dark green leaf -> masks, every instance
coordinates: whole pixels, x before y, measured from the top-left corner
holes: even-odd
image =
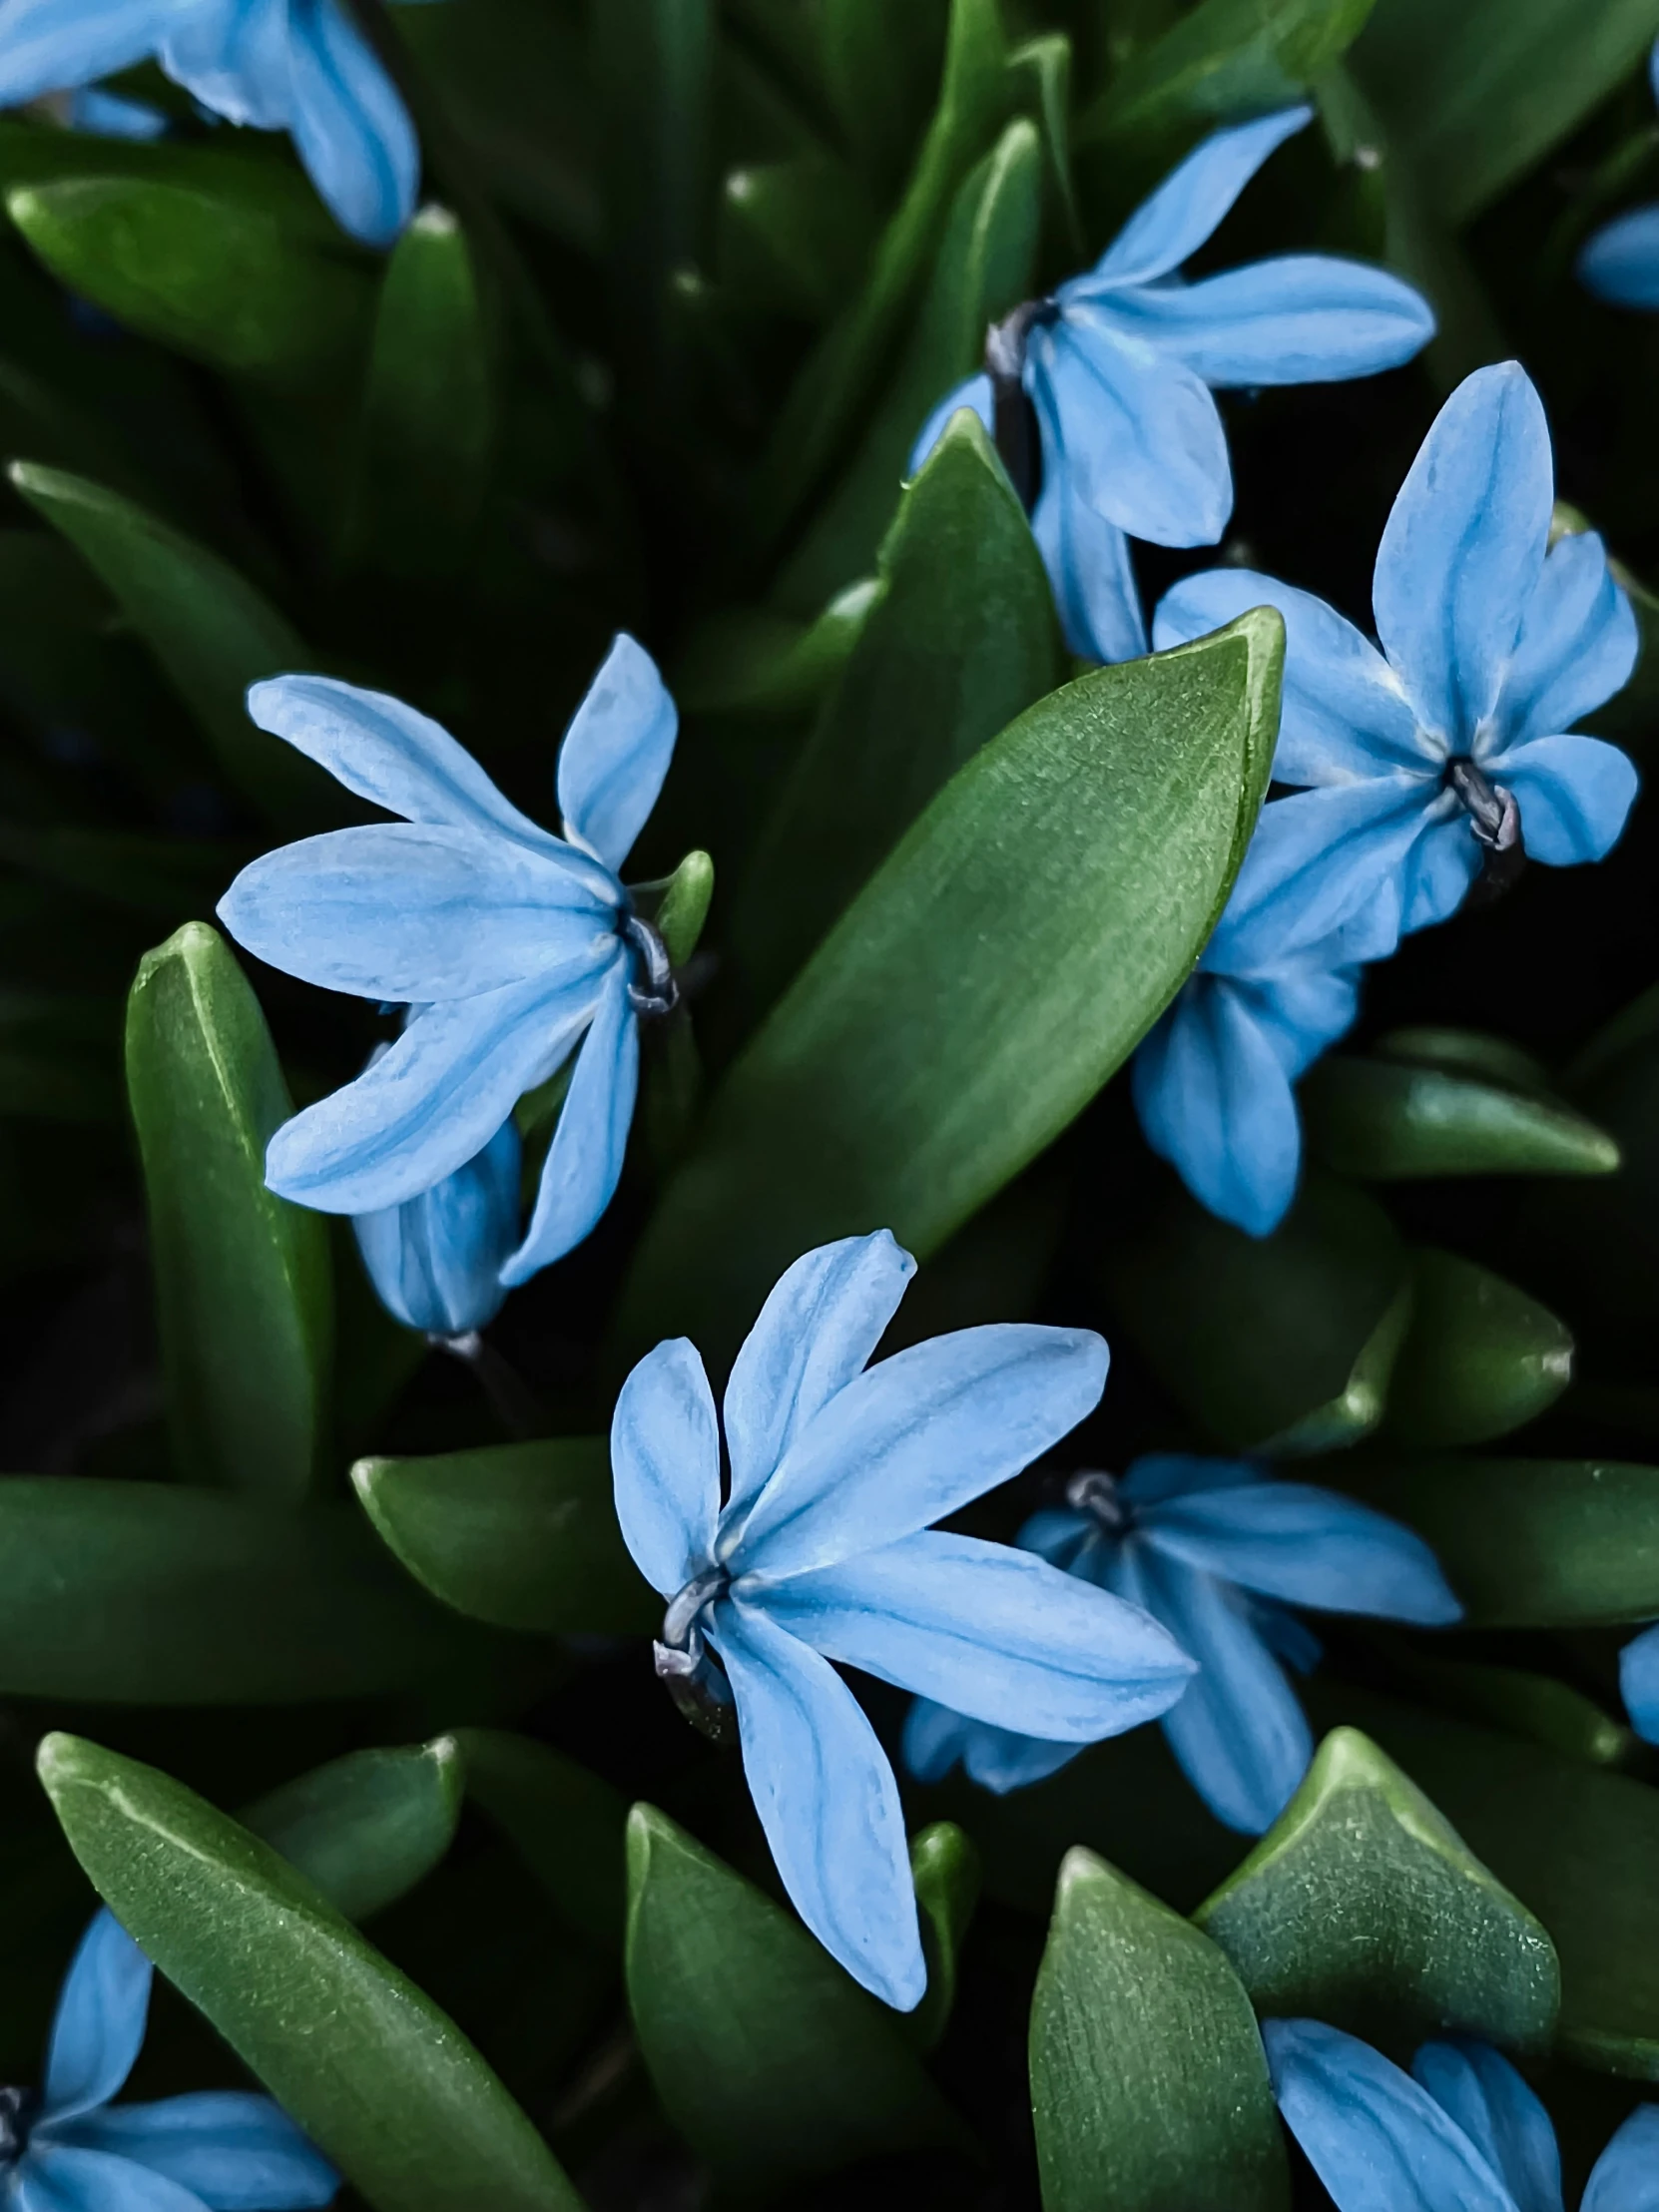
[[[605,1782],[562,1754],[533,1739],[501,1730],[468,1728],[455,1734],[464,1758],[466,1791],[500,1827],[542,1883],[565,1924],[614,1960],[624,1936],[626,1899],[624,1844],[627,1802]]]
[[[1267,2064],[1249,1997],[1222,1951],[1192,1926],[1087,1849],[1071,1849],[1062,1866],[1030,2019],[1030,2078],[1044,2212],[1193,2212],[1198,2205],[1226,2205],[1230,2212],[1278,2212],[1289,2204],[1289,2174]]]
[[[445,1855],[454,1836],[463,1800],[462,1763],[456,1739],[444,1735],[425,1745],[351,1752],[270,1793],[242,1815],[244,1825],[279,1853],[349,1921],[361,1921],[395,1901],[425,1877]]]
[[[682,968],[696,951],[714,894],[715,876],[713,859],[707,852],[697,848],[685,856],[669,880],[654,919],[673,967]]]
[[[719,278],[744,308],[763,308],[817,323],[828,320],[852,289],[867,260],[876,219],[857,177],[844,164],[823,154],[807,154],[784,162],[741,168],[728,173],[722,189],[718,257]]]
[[[1455,2031],[1524,2050],[1548,2048],[1560,1999],[1560,1972],[1545,1928],[1477,1861],[1428,1798],[1358,1730],[1340,1727],[1325,1739],[1298,1793],[1236,1873],[1193,1916],[1232,1960],[1260,2013],[1319,2018],[1403,2056],[1430,2034]]]
[[[446,1605],[498,1627],[550,1633],[611,1633],[650,1629],[660,1614],[661,1602],[640,1578],[622,1540],[613,1501],[608,1446],[604,1437],[577,1437],[485,1447],[427,1458],[358,1460],[351,1473],[357,1493],[381,1537],[413,1576]]]
[[[1030,90],[1030,106],[1041,124],[1052,196],[1057,203],[1069,259],[1078,262],[1085,260],[1085,241],[1072,172],[1070,119],[1073,64],[1071,39],[1061,32],[1030,39],[1010,56],[1010,67],[1017,79],[1023,77]]]
[[[927,1985],[922,2001],[904,2021],[912,2042],[923,2052],[931,2050],[945,2031],[955,2002],[959,1954],[978,1901],[981,1875],[978,1851],[964,1831],[951,1822],[936,1822],[917,1835],[911,1844],[910,1858],[927,1968]]]
[[[1613,1719],[1590,1698],[1556,1678],[1511,1667],[1427,1657],[1419,1640],[1400,1639],[1388,1649],[1392,1667],[1427,1703],[1468,1720],[1526,1738],[1552,1752],[1599,1766],[1622,1765],[1640,1750],[1631,1729]]]
[[[331,1281],[325,1220],[270,1192],[265,1183],[265,1146],[293,1108],[258,1000],[222,939],[207,925],[193,922],[143,959],[129,999],[126,1036],[127,1084],[143,1160],[170,1420],[179,1469],[187,1477],[292,1500],[306,1493],[316,1464],[332,1344]]]
[[[1498,1276],[1450,1253],[1423,1247],[1410,1255],[1413,1302],[1410,1323],[1388,1385],[1384,1433],[1412,1445],[1443,1448],[1484,1441],[1520,1426],[1551,1405],[1573,1379],[1573,1338],[1555,1316]]]
[[[1260,609],[1191,648],[1087,675],[1035,705],[953,777],[833,928],[717,1094],[699,1141],[647,1231],[624,1295],[623,1334],[634,1343],[692,1323],[714,1356],[733,1346],[783,1267],[820,1241],[883,1224],[923,1258],[1067,1125],[1133,1048],[1187,974],[1225,899],[1259,808],[1276,720],[1283,628]]]
[[[202,2011],[282,2105],[378,2212],[581,2212],[581,2201],[526,2116],[457,2029],[276,1853],[182,1785],[150,1768],[71,1736],[50,1735],[39,1748],[40,1775],[76,1856],[107,1903],[163,1973]]]
[[[786,716],[812,707],[826,694],[844,665],[881,593],[877,578],[861,579],[836,595],[811,625],[761,609],[732,610],[696,631],[674,677],[674,694],[685,711]]]
[[[928,115],[944,44],[946,9],[942,0],[916,0],[896,11],[883,0],[825,0],[811,13],[817,16],[817,66],[839,131],[873,184],[888,192],[897,188]]]

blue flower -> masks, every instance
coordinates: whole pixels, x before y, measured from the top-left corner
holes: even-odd
[[[1319,1659],[1318,1642],[1285,1603],[1439,1627],[1462,1612],[1426,1543],[1375,1509],[1313,1485],[1276,1480],[1249,1463],[1157,1454],[1138,1460],[1121,1482],[1094,1470],[1072,1478],[1066,1506],[1035,1513],[1017,1536],[1020,1545],[1154,1615],[1197,1662],[1199,1672],[1160,1723],[1179,1764],[1217,1819],[1243,1833],[1260,1834],[1276,1819],[1304,1777],[1312,1755],[1312,1736],[1281,1661],[1305,1671]],[[938,1781],[960,1758],[971,1780],[998,1793],[1042,1779],[1064,1765],[1081,1747],[979,1728],[947,1699],[912,1707],[904,1737],[904,1761],[919,1780]]]
[[[138,142],[155,142],[167,136],[172,126],[168,114],[146,102],[141,102],[89,85],[74,92],[69,106],[69,127],[89,134]]]
[[[1011,1548],[928,1528],[1020,1469],[1090,1412],[1104,1389],[1108,1350],[1093,1333],[1014,1325],[971,1328],[868,1364],[915,1268],[886,1231],[819,1248],[794,1264],[775,1287],[733,1367],[723,1404],[731,1489],[721,1505],[721,1430],[704,1367],[689,1341],[664,1342],[631,1373],[616,1405],[611,1442],[618,1519],[637,1565],[669,1602],[657,1666],[683,1702],[699,1694],[735,1704],[747,1780],[786,1890],[809,1928],[854,1977],[892,2005],[909,2010],[923,1994],[925,1974],[896,1781],[872,1729],[830,1659],[953,1705],[984,1722],[1080,1745],[1160,1714],[1184,1688],[1192,1663],[1147,1614]]]
[[[393,699],[325,678],[292,675],[253,686],[248,699],[254,721],[326,767],[349,791],[405,819],[312,836],[266,855],[239,874],[218,909],[229,930],[257,957],[314,984],[411,1007],[404,1033],[352,1083],[282,1125],[267,1150],[267,1182],[281,1195],[320,1210],[361,1216],[404,1205],[461,1169],[498,1136],[516,1100],[577,1054],[526,1237],[500,1268],[500,1282],[514,1287],[576,1246],[599,1220],[619,1180],[639,1080],[638,1014],[674,1003],[662,941],[637,915],[618,875],[666,777],[677,733],[677,713],[651,659],[630,637],[619,636],[564,738],[556,773],[565,838],[544,831],[505,800],[468,754],[439,726]]]
[[[1062,284],[1051,299],[1027,304],[1006,322],[1009,380],[1017,376],[1035,409],[1042,450],[1042,487],[1031,518],[1073,651],[1113,662],[1145,653],[1145,632],[1125,534],[1177,547],[1218,541],[1232,511],[1233,491],[1226,436],[1212,390],[1365,376],[1409,360],[1434,333],[1432,312],[1416,290],[1382,270],[1327,256],[1283,256],[1189,282],[1177,271],[1205,244],[1263,162],[1311,119],[1313,109],[1301,105],[1212,135],[1143,204],[1092,270]],[[993,424],[993,381],[986,372],[952,392],[924,426],[911,457],[914,472],[957,407],[968,404]]]
[[[14,2212],[280,2212],[329,2204],[339,2188],[338,2176],[272,2099],[246,2091],[197,2092],[148,2103],[114,2105],[143,2043],[152,1979],[152,1965],[108,1911],[97,1913],[65,1978],[52,2030],[42,2092],[0,2091],[0,2187]]]
[[[1646,309],[1659,309],[1659,203],[1647,203],[1626,212],[1595,232],[1580,249],[1575,268],[1580,280],[1593,294],[1610,303]],[[1659,99],[1659,45],[1657,41],[1649,55],[1649,74],[1655,97]]]
[[[1563,2212],[1560,2157],[1549,2115],[1513,2066],[1490,2046],[1464,2039],[1431,2041],[1418,2049],[1409,2076],[1360,2039],[1310,2019],[1265,2020],[1262,2030],[1281,2113],[1340,2212]],[[1659,2179],[1659,2104],[1640,2104],[1615,2133],[1588,2176],[1580,2212],[1651,2212]]]
[[[1659,1623],[1645,1629],[1621,1650],[1619,1666],[1621,1694],[1636,1733],[1647,1742],[1659,1744]]]
[[[235,123],[287,131],[320,197],[344,229],[371,246],[389,245],[412,214],[420,164],[415,133],[395,89],[338,0],[0,0],[0,107],[15,107],[54,92],[79,89],[150,58],[216,115]]]
[[[1177,585],[1158,607],[1153,640],[1162,649],[1210,632],[1252,606],[1274,605],[1286,619],[1287,655],[1275,779],[1316,790],[1263,814],[1282,830],[1257,890],[1262,928],[1271,928],[1276,903],[1294,940],[1307,943],[1361,917],[1374,944],[1443,919],[1457,908],[1488,854],[1515,853],[1559,865],[1602,858],[1620,834],[1637,788],[1636,769],[1619,749],[1589,736],[1564,734],[1626,683],[1638,649],[1634,617],[1593,532],[1549,542],[1554,481],[1548,429],[1536,391],[1516,362],[1475,371],[1443,405],[1397,496],[1381,541],[1373,585],[1380,651],[1326,603],[1266,576],[1239,569],[1208,570]]]
[[[507,1295],[499,1273],[519,1244],[521,1145],[511,1115],[481,1152],[432,1188],[397,1206],[353,1217],[352,1226],[364,1267],[384,1308],[404,1326],[442,1340],[464,1339],[488,1326]]]

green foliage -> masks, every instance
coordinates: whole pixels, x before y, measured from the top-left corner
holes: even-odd
[[[444,1857],[454,1837],[464,1799],[460,1746],[454,1737],[440,1737],[423,1746],[351,1752],[272,1792],[244,1813],[244,1825],[287,1860],[345,1919],[358,1922],[389,1906],[423,1879]]]
[[[1388,1383],[1384,1434],[1414,1445],[1441,1448],[1483,1442],[1524,1424],[1554,1402],[1572,1380],[1573,1339],[1557,1318],[1499,1277],[1452,1254],[1427,1247],[1411,1254],[1411,1319]]]

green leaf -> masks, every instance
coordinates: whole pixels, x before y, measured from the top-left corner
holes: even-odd
[[[1545,1928],[1474,1857],[1435,1806],[1359,1730],[1341,1727],[1327,1736],[1297,1794],[1268,1834],[1193,1918],[1229,1956],[1261,2014],[1322,2019],[1403,2056],[1430,2034],[1455,2031],[1518,2049],[1548,2049],[1560,1999],[1560,1973]]]
[[[339,794],[325,773],[250,721],[244,704],[248,686],[259,679],[313,666],[314,658],[280,614],[220,557],[98,484],[27,462],[14,462],[8,473],[19,493],[82,554],[192,710],[230,780],[280,824],[305,828],[339,816]]]
[[[1266,2059],[1249,1998],[1223,1952],[1203,1934],[1093,1853],[1079,1846],[1063,1862],[1030,2017],[1030,2079],[1044,2212],[1191,2212],[1199,2205],[1226,2205],[1230,2212],[1280,2212],[1289,2205],[1289,2174]]]
[[[1379,0],[1352,63],[1443,218],[1460,225],[1479,213],[1569,134],[1638,63],[1659,29],[1656,0],[1468,0],[1449,13],[1429,0]]]
[[[627,1825],[628,1919],[625,1963],[629,2000],[641,2053],[670,2120],[726,2185],[748,2195],[783,2192],[813,2176],[877,2152],[959,2142],[962,2128],[932,2085],[895,2017],[856,1984],[798,1923],[649,1804],[634,1806]]]
[[[844,666],[883,587],[870,576],[847,586],[809,624],[763,609],[730,610],[696,630],[674,674],[673,692],[685,712],[786,716],[814,707],[828,691]]]
[[[1443,1448],[1485,1441],[1521,1426],[1551,1405],[1573,1379],[1573,1337],[1555,1316],[1503,1279],[1470,1262],[1432,1247],[1411,1253],[1412,1316],[1389,1382],[1383,1432],[1415,1447]]]
[[[234,957],[211,927],[191,922],[142,960],[127,1007],[126,1078],[143,1161],[170,1421],[179,1470],[190,1480],[242,1488],[276,1499],[296,1499],[308,1490],[316,1464],[331,1352],[331,1277],[324,1219],[270,1192],[265,1183],[265,1146],[293,1108],[259,1003]]]
[[[935,1822],[912,1840],[910,1858],[927,1969],[927,1987],[920,2003],[904,2022],[913,2045],[923,2052],[931,2050],[945,2031],[955,2002],[959,1954],[978,1901],[981,1877],[978,1851],[969,1836],[952,1822]]]
[[[1071,39],[1063,33],[1050,33],[1029,40],[1010,55],[1010,70],[1029,85],[1031,110],[1040,119],[1052,195],[1057,207],[1070,261],[1087,260],[1085,238],[1072,173],[1070,120],[1072,104],[1073,60]]]
[[[287,1860],[347,1921],[361,1921],[403,1896],[441,1861],[454,1838],[463,1799],[462,1761],[456,1738],[442,1735],[425,1745],[355,1751],[301,1776],[266,1796],[243,1814],[243,1824]]]
[[[923,1259],[1066,1126],[1128,1055],[1186,976],[1225,900],[1260,805],[1276,722],[1283,629],[1271,611],[1257,610],[1191,648],[1090,674],[1037,703],[955,775],[872,877],[800,974],[713,1101],[700,1138],[646,1231],[624,1294],[620,1330],[633,1343],[689,1326],[715,1358],[734,1346],[782,1269],[816,1243],[883,1224]]]
[[[1040,140],[1031,122],[1021,119],[1009,124],[994,149],[970,171],[955,193],[948,222],[909,335],[869,419],[856,452],[838,473],[808,533],[778,581],[774,596],[780,605],[808,613],[869,567],[889,523],[895,490],[908,472],[911,448],[935,405],[981,365],[986,329],[1032,291],[1041,221],[1043,167]]]
[[[502,1730],[466,1728],[454,1735],[464,1758],[466,1791],[500,1827],[545,1889],[566,1925],[614,1961],[624,1936],[626,1896],[624,1837],[628,1809],[625,1799],[600,1778],[541,1742]]]
[[[340,244],[328,253],[295,236],[260,199],[186,185],[113,176],[80,176],[13,188],[6,193],[6,210],[29,246],[54,276],[138,333],[222,369],[290,385],[324,381],[361,346],[373,306],[367,269]]]
[[[1512,1667],[1428,1658],[1417,1639],[1406,1649],[1403,1637],[1389,1648],[1390,1665],[1414,1689],[1422,1690],[1426,1702],[1471,1721],[1526,1738],[1548,1750],[1599,1766],[1620,1766],[1640,1751],[1632,1730],[1613,1719],[1590,1698],[1553,1677]]]
[[[38,1770],[75,1855],[106,1902],[158,1967],[204,2014],[376,2212],[581,2212],[581,2201],[528,2119],[460,2032],[272,1848],[164,1773],[74,1737],[53,1733],[39,1747]]]
[[[684,857],[666,886],[661,903],[653,918],[673,966],[681,969],[695,954],[714,894],[715,874],[713,859],[707,852],[696,848]]]
[[[872,183],[886,191],[896,190],[929,112],[944,45],[946,10],[942,0],[916,0],[896,12],[883,0],[822,0],[817,9],[817,70],[840,135]]]
[[[422,1586],[455,1610],[498,1627],[544,1633],[620,1633],[649,1630],[660,1617],[661,1601],[641,1579],[624,1545],[612,1500],[608,1441],[603,1437],[576,1437],[483,1447],[426,1458],[359,1460],[350,1471],[357,1495],[383,1541]]]
[[[1218,1220],[1183,1194],[1171,1197],[1151,1233],[1109,1253],[1103,1272],[1115,1309],[1155,1373],[1190,1415],[1229,1448],[1304,1454],[1349,1445],[1377,1426],[1410,1312],[1409,1275],[1403,1246],[1385,1216],[1364,1195],[1327,1178],[1309,1174],[1285,1223],[1270,1238],[1256,1239]]]
[[[865,265],[875,231],[875,216],[858,178],[846,165],[823,153],[731,170],[722,186],[717,264],[720,281],[745,309],[763,308],[818,324],[827,321],[852,290]]]
[[[339,1509],[295,1509],[253,1497],[143,1481],[0,1477],[0,1541],[9,1564],[7,1603],[0,1629],[0,1692],[8,1696],[187,1706],[294,1703],[313,1698],[359,1697],[430,1682],[474,1645],[389,1568],[353,1515]]]
[[[957,415],[902,500],[878,557],[883,591],[866,619],[849,661],[768,825],[734,918],[734,936],[756,1004],[769,1005],[860,887],[956,771],[1060,679],[1060,648],[1048,580],[1023,511],[976,416]]]

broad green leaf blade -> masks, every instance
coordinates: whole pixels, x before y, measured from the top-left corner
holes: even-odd
[[[797,11],[798,20],[816,21],[816,71],[838,132],[873,185],[889,192],[896,189],[926,121],[938,81],[947,10],[943,0],[921,0],[896,11],[884,0],[823,0],[813,11]]]
[[[600,1778],[540,1741],[506,1731],[468,1727],[455,1733],[464,1760],[466,1791],[499,1826],[543,1885],[565,1924],[614,1961],[624,1937],[626,1898],[624,1835],[628,1809],[625,1799]]]
[[[633,1807],[627,1828],[628,1922],[625,1960],[629,2000],[642,2056],[673,2123],[727,2185],[748,2196],[785,2192],[809,2178],[880,2151],[957,2142],[962,2130],[927,2077],[896,2019],[853,1982],[798,1923],[649,1804]]]
[[[244,1825],[284,1857],[347,1920],[358,1922],[389,1905],[419,1882],[443,1859],[455,1834],[464,1794],[461,1752],[455,1737],[441,1736],[424,1745],[351,1752],[268,1794],[242,1815]]]
[[[1266,2059],[1249,1998],[1227,1959],[1210,1939],[1095,1854],[1079,1846],[1063,1862],[1030,2017],[1030,2079],[1044,2212],[1193,2212],[1198,2205],[1226,2205],[1230,2212],[1282,2212],[1289,2203],[1289,2174]]]
[[[314,658],[278,612],[222,559],[115,493],[80,477],[18,461],[8,471],[15,487],[45,520],[75,546],[104,584],[201,724],[228,779],[284,826],[311,827],[339,816],[339,795],[331,779],[282,742],[256,728],[246,714],[245,695],[252,681],[314,666]]]
[[[1613,1719],[1593,1700],[1558,1679],[1513,1667],[1429,1658],[1417,1638],[1407,1654],[1403,1639],[1390,1647],[1389,1660],[1405,1681],[1433,1706],[1467,1720],[1528,1739],[1547,1750],[1598,1766],[1620,1766],[1642,1755],[1638,1741],[1628,1727]]]
[[[1389,1377],[1409,1320],[1410,1296],[1406,1254],[1390,1223],[1365,1195],[1327,1178],[1310,1175],[1285,1222],[1272,1237],[1256,1240],[1220,1221],[1184,1195],[1171,1199],[1150,1234],[1108,1253],[1103,1271],[1115,1309],[1158,1377],[1191,1416],[1228,1447],[1305,1454],[1353,1443],[1379,1424]]]
[[[307,1880],[240,1825],[159,1771],[71,1736],[53,1734],[39,1747],[39,1773],[75,1855],[111,1909],[159,1968],[207,2018],[377,2212],[581,2212],[581,2201],[526,2116],[454,2024],[364,1940]]]
[[[978,1901],[981,1880],[979,1855],[970,1837],[952,1822],[936,1822],[915,1836],[909,1855],[927,1967],[927,1987],[920,2003],[904,2022],[913,2045],[924,2052],[932,2049],[947,2026],[955,2001],[959,1954]]]
[[[1400,1049],[1373,1058],[1334,1054],[1314,1067],[1301,1091],[1309,1153],[1341,1173],[1379,1181],[1474,1174],[1607,1175],[1619,1167],[1619,1148],[1610,1136],[1544,1087],[1506,1079],[1497,1067],[1434,1060]]]
[[[339,244],[329,253],[298,239],[259,200],[183,185],[110,176],[83,176],[11,189],[6,195],[6,212],[52,276],[138,333],[225,370],[293,385],[326,380],[362,344],[373,303],[368,270]]]
[[[1064,33],[1050,33],[1030,39],[1010,56],[1010,71],[1027,85],[1031,109],[1041,124],[1051,195],[1057,206],[1069,262],[1079,264],[1086,260],[1085,240],[1072,172],[1070,119],[1072,106],[1073,60],[1071,39]]]
[[[494,1626],[549,1634],[646,1632],[660,1619],[661,1601],[644,1583],[625,1548],[614,1510],[607,1439],[578,1437],[484,1447],[427,1458],[358,1460],[351,1473],[357,1494],[382,1539],[414,1578],[448,1606]]]
[[[857,177],[843,162],[822,154],[805,154],[789,160],[734,169],[723,180],[716,265],[721,282],[745,309],[764,309],[816,323],[827,321],[853,288],[868,257],[876,218]]]
[[[677,970],[685,966],[697,949],[714,894],[715,870],[711,855],[699,847],[686,854],[668,882],[653,919],[672,964]]]
[[[143,1162],[170,1420],[179,1470],[185,1477],[292,1500],[306,1493],[316,1464],[331,1352],[331,1281],[325,1219],[273,1194],[265,1185],[266,1144],[293,1108],[254,991],[221,938],[203,923],[190,923],[143,959],[129,999],[126,1038],[127,1084]]]
[[[1553,1314],[1492,1272],[1447,1252],[1425,1247],[1411,1253],[1412,1314],[1389,1383],[1383,1433],[1418,1447],[1443,1448],[1485,1441],[1525,1424],[1552,1404],[1572,1380],[1574,1345],[1570,1333]]]
[[[360,1697],[428,1683],[475,1647],[467,1632],[420,1597],[385,1561],[354,1516],[340,1509],[296,1509],[246,1496],[137,1480],[0,1478],[0,1546],[9,1564],[7,1604],[0,1620],[0,1693],[18,1697],[190,1706],[288,1704],[315,1698]]]
[[[839,681],[770,821],[734,917],[734,935],[756,1005],[769,1006],[867,878],[958,769],[1060,680],[1060,648],[1049,585],[1023,511],[976,416],[958,415],[902,500],[878,557],[882,587]]]
[[[1404,2057],[1431,2034],[1454,2031],[1519,2049],[1548,2049],[1560,1999],[1560,1973],[1549,1936],[1530,1912],[1477,1861],[1435,1806],[1359,1730],[1341,1727],[1326,1737],[1303,1784],[1274,1827],[1193,1918],[1232,1959],[1259,2013],[1320,2018]]]
[[[684,656],[675,669],[672,689],[683,711],[784,717],[814,707],[828,692],[845,664],[882,590],[877,578],[868,577],[846,587],[809,625],[761,608],[732,610],[695,631]]]
[[[1064,1128],[1124,1060],[1185,978],[1222,907],[1260,807],[1276,724],[1283,626],[1260,609],[1192,647],[1085,676],[1032,707],[952,778],[841,917],[726,1080],[695,1147],[647,1229],[624,1293],[621,1332],[634,1345],[686,1327],[717,1360],[734,1346],[783,1268],[817,1243],[883,1224],[923,1259]]]

